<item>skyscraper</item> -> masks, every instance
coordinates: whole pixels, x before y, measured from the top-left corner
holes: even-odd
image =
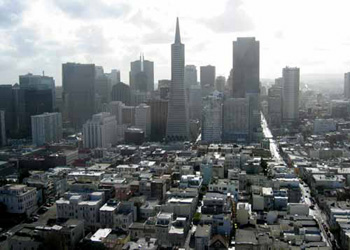
[[[31,116],[32,132],[32,141],[34,145],[40,146],[45,144],[46,143],[58,142],[62,137],[62,118],[61,113],[43,113],[43,114]]]
[[[95,69],[99,68],[101,70],[96,70],[95,81],[95,89],[96,93],[99,97],[101,99],[101,103],[109,103],[111,99],[111,95],[112,85],[111,80],[104,72],[103,67],[97,67],[96,65]]]
[[[232,87],[233,91],[232,96],[235,97],[244,98],[246,93],[259,93],[259,55],[259,41],[257,41],[253,38],[248,37],[246,38],[240,38],[233,42],[233,77],[232,81],[233,85]]]
[[[350,72],[346,73],[344,75],[344,98],[346,99],[350,99]]]
[[[21,119],[20,127],[23,132],[23,136],[30,136],[31,132],[31,116],[41,114],[45,112],[53,112],[55,105],[55,83],[52,77],[38,75],[34,75],[29,73],[29,74],[19,76],[20,96],[20,102],[23,108],[23,111]]]
[[[153,99],[148,101],[148,105],[151,107],[151,140],[154,141],[161,141],[165,138],[166,134],[167,125],[168,111],[168,100],[157,99]]]
[[[237,38],[237,41],[233,41],[233,59],[232,84],[232,97],[237,98],[249,98],[249,114],[248,119],[249,135],[248,137],[250,141],[255,139],[255,134],[257,133],[260,126],[260,88],[259,49],[259,41],[256,41],[254,37],[247,37],[243,38]]]
[[[203,96],[206,96],[210,94],[214,91],[215,87],[215,85],[216,71],[215,66],[208,65],[206,66],[201,66],[200,69],[200,82]]]
[[[293,68],[287,67],[283,69],[283,79],[282,83],[283,99],[283,121],[286,122],[297,122],[299,118],[299,95],[300,73],[300,69],[295,67],[296,68]]]
[[[212,95],[208,96],[203,99],[202,122],[202,141],[209,142],[209,143],[214,142],[221,142],[222,136],[222,98],[219,96]]]
[[[6,128],[5,121],[5,112],[4,110],[0,110],[0,147],[5,146],[7,143],[6,130],[5,126]]]
[[[131,93],[130,86],[122,82],[120,82],[118,83],[112,87],[112,101],[120,101],[127,105],[130,105],[131,103]]]
[[[185,86],[187,89],[191,86],[193,85],[197,85],[198,81],[197,80],[197,70],[195,65],[186,65],[185,68],[185,74],[184,76]]]
[[[87,64],[67,63],[62,65],[62,74],[63,96],[66,111],[67,111],[68,118],[73,128],[80,130],[82,125],[95,113],[95,64]]]
[[[247,143],[250,141],[249,134],[249,98],[247,97],[245,98],[232,98],[226,99],[224,103],[223,114],[223,127],[222,142],[232,142]]]
[[[140,56],[140,59],[133,62],[131,62],[130,79],[130,86],[132,90],[132,91],[149,92],[153,91],[154,89],[154,64],[152,61],[144,60],[144,56]]]
[[[10,137],[10,133],[16,131],[18,134],[16,123],[16,119],[15,104],[14,91],[12,85],[0,85],[0,110],[3,110],[5,115],[4,119],[5,121],[6,133],[7,137]]]
[[[268,94],[268,121],[269,125],[273,128],[277,128],[281,126],[282,120],[282,87],[278,85],[278,81],[276,78],[277,82],[276,80],[277,83],[270,88],[269,87]]]
[[[186,99],[184,81],[185,52],[184,44],[181,43],[179,23],[177,18],[175,40],[171,47],[171,80],[170,93],[169,108],[167,126],[167,139],[171,141],[180,141],[187,140],[189,135],[188,109]]]
[[[223,76],[218,76],[217,78],[216,76],[215,89],[220,92],[224,92],[225,88],[226,78]]]
[[[151,131],[151,107],[143,103],[135,107],[135,127],[136,127],[143,130],[145,137],[150,137]]]

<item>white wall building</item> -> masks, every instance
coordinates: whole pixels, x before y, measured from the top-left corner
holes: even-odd
[[[104,148],[108,147],[117,142],[117,122],[116,117],[106,112],[93,115],[92,119],[87,121],[83,126],[83,142],[85,148],[93,148],[100,147]]]
[[[283,121],[289,122],[293,122],[298,121],[299,117],[299,95],[300,73],[300,69],[295,67],[296,68],[294,68],[287,67],[283,69],[282,94],[283,92]]]
[[[151,110],[150,106],[147,105],[143,103],[135,107],[135,127],[136,127],[143,130],[145,134],[146,137],[149,137],[151,132]]]
[[[57,142],[62,138],[62,118],[61,113],[54,112],[56,113],[44,113],[39,115],[31,116],[32,138],[33,144],[40,146],[46,143]]]
[[[7,184],[7,185],[0,187],[0,203],[6,204],[7,212],[10,213],[21,214],[25,213],[29,216],[37,207],[37,193],[36,188],[32,187],[28,187],[25,185]]]
[[[56,201],[57,211],[57,219],[69,219],[73,218],[85,221],[85,225],[89,227],[95,227],[99,226],[99,211],[104,201],[104,192],[94,192],[89,194],[70,193],[66,193],[64,198]]]

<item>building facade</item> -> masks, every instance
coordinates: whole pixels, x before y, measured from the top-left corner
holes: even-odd
[[[46,113],[39,115],[31,116],[32,132],[32,141],[34,145],[41,146],[47,143],[58,142],[62,137],[62,118],[61,113]]]
[[[63,94],[63,98],[65,105],[65,109],[67,112],[67,117],[71,125],[71,127],[80,130],[82,126],[95,112],[95,64],[87,64],[67,63],[62,65],[62,76]]]
[[[208,96],[203,99],[202,121],[202,141],[209,142],[207,143],[216,142],[221,142],[222,136],[222,98],[215,96]]]
[[[179,23],[177,18],[175,41],[171,47],[171,80],[170,93],[169,108],[167,124],[167,139],[170,141],[183,141],[188,139],[189,135],[189,131],[188,110],[184,82],[185,55],[185,51],[184,44],[181,43]]]
[[[344,98],[346,99],[350,99],[350,72],[346,73],[344,75]]]
[[[116,117],[106,112],[93,115],[91,120],[88,120],[83,126],[83,143],[85,148],[95,148],[99,147],[104,148],[116,143],[117,139],[117,122]]]
[[[151,133],[151,107],[143,103],[135,107],[135,127],[139,128],[143,130],[145,134],[145,137],[150,137]]]
[[[202,95],[205,96],[209,95],[215,89],[215,85],[216,71],[215,66],[209,65],[205,66],[201,66],[200,69],[200,83],[202,91]]]
[[[158,99],[153,99],[148,102],[148,104],[151,109],[151,141],[161,141],[165,138],[166,134],[167,123],[168,113],[168,100]]]
[[[25,185],[11,184],[7,184],[7,185],[0,187],[0,202],[6,205],[7,211],[9,213],[20,214],[24,214],[30,215],[37,207],[37,193],[36,188],[32,187],[28,187]]]
[[[287,67],[283,69],[283,80],[282,84],[283,98],[283,121],[286,122],[297,122],[299,119],[299,96],[300,74],[300,69],[295,67],[296,68],[293,68]]]
[[[223,113],[223,131],[222,138],[223,142],[236,142],[245,143],[249,142],[249,98],[230,98],[225,100],[224,104]]]

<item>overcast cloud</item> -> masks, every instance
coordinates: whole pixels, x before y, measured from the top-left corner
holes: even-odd
[[[136,60],[142,52],[147,59],[155,62],[155,79],[170,78],[170,46],[174,39],[176,16],[180,18],[181,37],[186,49],[186,64],[204,65],[211,64],[217,67],[217,74],[228,75],[232,64],[232,43],[238,36],[255,36],[261,43],[261,78],[274,78],[280,76],[282,68],[287,65],[300,67],[302,73],[319,73],[342,74],[349,70],[350,38],[348,30],[348,12],[350,5],[349,0],[296,0],[292,1],[282,0],[218,0],[214,1],[192,0],[35,0],[28,1],[19,0],[0,0],[0,84],[12,84],[18,81],[18,75],[30,72],[40,75],[42,71],[55,78],[57,85],[61,85],[61,64],[67,62],[93,63],[104,67],[106,72],[114,68],[120,69],[123,81],[128,83],[128,73],[131,61]]]

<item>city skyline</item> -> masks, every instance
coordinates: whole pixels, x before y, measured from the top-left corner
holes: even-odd
[[[284,9],[282,1],[271,0],[260,2],[255,0],[239,1],[216,1],[215,3],[194,1],[189,2],[177,1],[149,1],[145,3],[141,1],[90,1],[86,3],[59,0],[48,1],[36,0],[29,3],[23,3],[19,1],[5,1],[0,7],[1,12],[6,14],[0,19],[0,33],[4,38],[0,53],[0,72],[2,76],[0,84],[12,84],[18,81],[18,76],[30,72],[37,75],[44,71],[46,75],[53,76],[57,86],[62,85],[61,64],[68,62],[91,63],[102,66],[108,71],[114,68],[120,69],[122,81],[128,83],[129,64],[141,53],[155,63],[155,81],[170,78],[170,55],[167,45],[172,42],[173,19],[178,15],[185,29],[183,39],[187,46],[188,64],[193,64],[197,67],[210,64],[216,66],[218,75],[228,76],[231,66],[231,43],[238,37],[256,37],[261,43],[261,78],[277,78],[280,74],[280,69],[287,65],[302,67],[305,74],[314,74],[323,73],[338,74],[341,78],[343,73],[349,71],[349,61],[343,52],[349,49],[348,36],[346,32],[346,12],[349,4],[345,1],[338,1],[336,6],[331,5],[333,12],[338,14],[327,19],[330,1],[309,1],[305,3],[299,0]],[[193,11],[200,4],[200,11]],[[312,11],[313,18],[308,18]],[[294,18],[297,12],[298,19]],[[317,11],[313,10],[317,5]],[[324,36],[326,30],[328,36]]]

